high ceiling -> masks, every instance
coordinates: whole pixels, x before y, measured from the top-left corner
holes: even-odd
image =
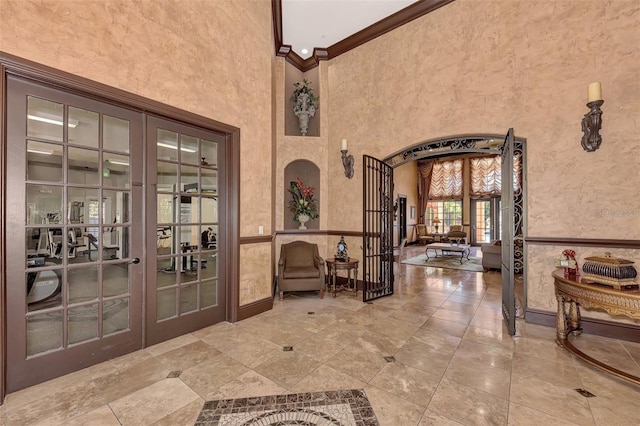
[[[292,50],[303,59],[309,58],[313,53],[313,48],[326,48],[395,13],[415,2],[415,0],[282,0],[282,42],[291,46]]]

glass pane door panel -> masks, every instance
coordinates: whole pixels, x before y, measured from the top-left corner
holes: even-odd
[[[27,356],[31,356],[57,349],[63,348],[63,311],[56,311],[47,313],[34,315],[27,317],[27,334],[29,338],[27,341]]]
[[[202,184],[201,193],[209,195],[217,195],[217,171],[203,168],[201,171],[201,176]]]
[[[52,182],[61,183],[63,178],[63,147],[59,145],[29,140],[27,143],[27,168],[26,179],[34,181]]]
[[[182,187],[183,192],[191,193],[198,192],[198,167],[195,167],[182,165],[180,169],[181,173],[180,180]]]
[[[198,294],[198,285],[189,285],[181,287],[180,291],[181,309],[181,314],[192,312],[198,309],[198,302],[197,298]]]
[[[200,242],[201,246],[201,250],[205,251],[210,250],[215,250],[217,247],[217,225],[207,225],[201,227],[201,238]]]
[[[74,148],[70,147],[68,150],[68,183],[75,184],[91,185],[95,186],[99,184],[99,155],[98,151],[79,148]]]
[[[157,292],[157,305],[156,303],[157,311],[156,317],[159,322],[160,321],[176,316],[177,311],[176,307],[177,297],[177,288],[169,288],[171,289],[162,290]]]
[[[157,229],[157,254],[161,256],[164,255],[177,254],[177,244],[175,244],[173,237],[175,234],[176,227],[168,226],[159,226]]]
[[[491,240],[492,219],[491,204],[490,200],[475,200],[475,241],[480,244],[489,243]]]
[[[130,188],[130,158],[126,156],[108,153],[103,153],[103,170],[102,174],[103,180],[103,185],[109,187]]]
[[[218,167],[217,158],[217,143],[207,140],[201,140],[200,150],[201,150],[200,157],[201,155],[201,163],[203,166]]]
[[[27,136],[42,139],[46,139],[56,141],[63,141],[64,109],[63,104],[31,96],[27,96]]]
[[[198,152],[198,138],[183,135],[181,136],[180,147],[181,163],[200,164],[200,160]]]
[[[157,161],[157,191],[168,192],[176,191],[176,187],[178,180],[177,164],[161,161]]]
[[[178,161],[178,133],[161,129],[157,129],[157,159],[160,159],[174,161]]]
[[[69,269],[67,273],[68,289],[68,303],[73,304],[86,302],[97,299],[98,293],[98,270],[97,266],[93,266],[86,268],[79,268]]]
[[[123,153],[130,153],[130,134],[129,121],[109,116],[110,115],[103,115],[103,149],[105,150]]]
[[[203,223],[218,223],[218,205],[217,198],[201,197],[201,206],[202,210],[201,215],[201,219]]]
[[[129,329],[129,297],[111,300],[103,302],[103,335],[105,336]]]
[[[173,207],[174,203],[173,201],[175,196],[172,194],[157,194],[157,221],[159,225],[161,224],[172,223],[174,218]]]
[[[201,256],[202,265],[200,269],[200,280],[209,280],[217,277],[217,273],[216,275],[217,269],[217,255],[209,253],[203,253]]]
[[[201,287],[201,308],[204,308],[214,306],[217,304],[217,280],[208,280],[202,282]]]
[[[121,224],[130,222],[129,215],[129,210],[128,206],[129,202],[129,192],[123,191],[103,190],[103,221],[102,223],[106,225],[113,224]]]
[[[26,294],[27,312],[33,312],[62,306],[62,285],[63,269],[50,269],[54,264],[48,261],[43,268],[29,270],[26,275]]]
[[[176,277],[177,277],[175,272],[176,270],[175,265],[179,258],[173,257],[168,258],[157,259],[157,275],[156,273],[157,286],[158,288],[170,286],[177,284]]]
[[[62,222],[63,207],[62,198],[62,187],[56,186],[32,184],[28,184],[26,188],[27,194],[27,205],[31,212],[27,217],[27,221],[33,220],[33,222],[26,222],[29,224],[58,224]]]
[[[103,264],[103,271],[102,283],[103,293],[103,297],[108,297],[124,295],[130,293],[129,284],[128,269],[126,264],[117,263],[115,264]]]
[[[89,111],[79,108],[73,107],[69,107],[68,111],[69,117],[68,142],[75,145],[80,145],[93,148],[98,148],[99,134],[99,114],[95,112]]]
[[[95,339],[98,337],[98,304],[92,304],[68,309],[68,344],[71,345]]]

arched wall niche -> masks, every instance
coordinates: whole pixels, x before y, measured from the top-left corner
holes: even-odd
[[[290,182],[295,182],[297,178],[303,179],[305,186],[311,186],[314,190],[314,196],[319,210],[320,204],[320,170],[318,166],[311,161],[307,160],[296,160],[286,165],[284,173],[284,229],[297,229],[299,224],[293,220],[294,214],[289,208],[289,203],[292,198],[288,190],[290,186]],[[309,229],[319,229],[319,219],[312,219],[305,225]]]

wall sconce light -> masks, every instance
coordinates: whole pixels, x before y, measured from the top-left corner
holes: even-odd
[[[596,150],[601,146],[602,138],[599,133],[602,123],[602,112],[600,108],[603,103],[601,91],[601,83],[599,82],[589,83],[588,90],[588,103],[586,104],[591,110],[583,116],[582,123],[582,130],[584,134],[580,143],[585,151],[592,152]]]
[[[354,176],[354,159],[353,155],[348,155],[347,140],[342,138],[341,152],[342,164],[343,162],[345,176],[350,179]]]

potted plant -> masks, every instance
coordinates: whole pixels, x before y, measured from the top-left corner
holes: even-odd
[[[314,189],[305,185],[303,180],[297,177],[295,181],[290,181],[290,188],[287,190],[291,193],[292,197],[289,203],[289,208],[294,214],[294,221],[301,223],[298,229],[306,229],[306,223],[311,219],[315,219],[319,217],[318,213],[316,200],[314,198]]]
[[[293,104],[294,114],[298,117],[300,130],[302,135],[306,136],[308,127],[309,119],[314,116],[316,111],[319,106],[318,102],[319,97],[314,96],[310,83],[304,78],[302,82],[294,83],[294,91],[290,99]]]

